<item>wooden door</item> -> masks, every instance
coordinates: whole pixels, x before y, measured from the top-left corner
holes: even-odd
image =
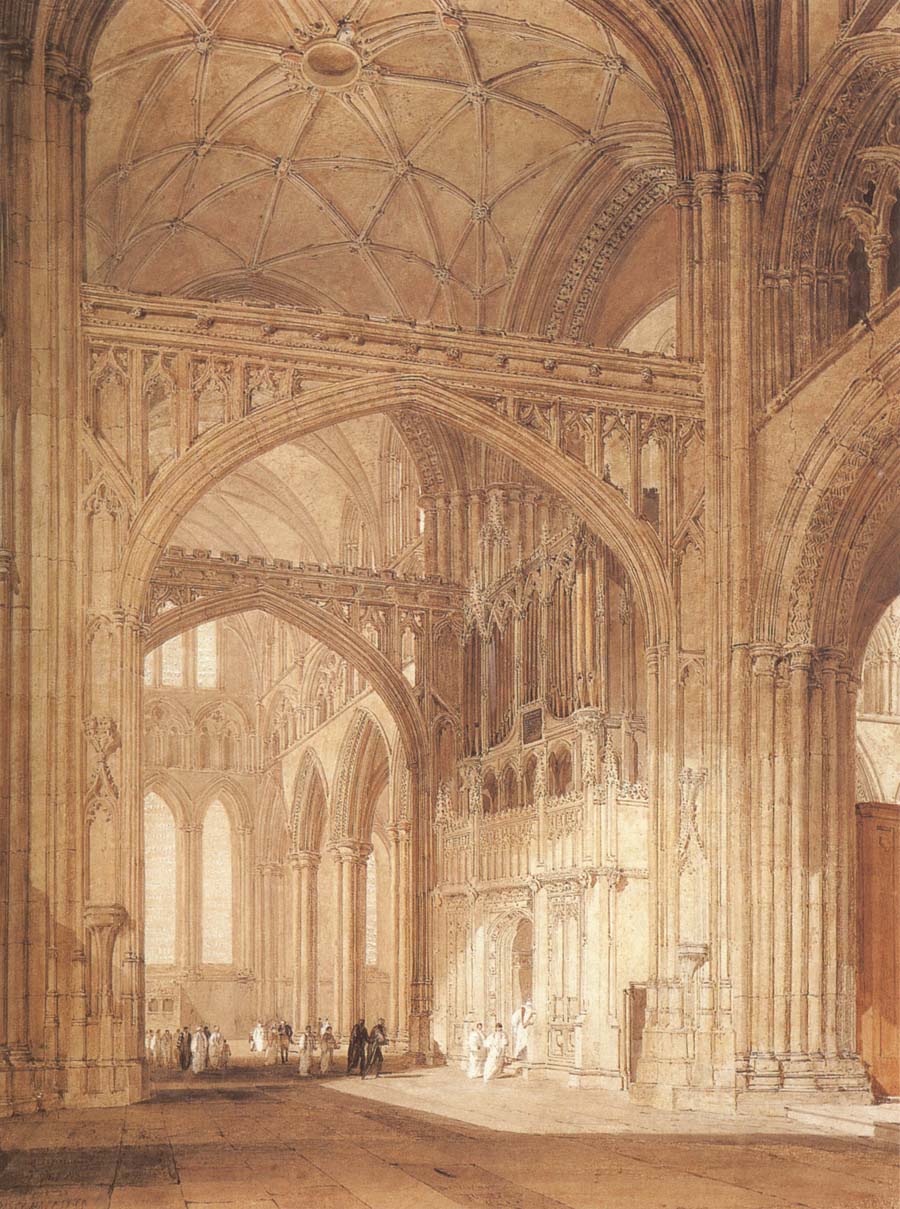
[[[860,1054],[869,1067],[874,1092],[880,1096],[900,1096],[900,1031],[897,1026],[900,1009],[900,804],[862,803],[857,805],[859,926],[859,967],[857,985],[857,1036]]]

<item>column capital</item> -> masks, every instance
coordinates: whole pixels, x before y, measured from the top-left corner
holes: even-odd
[[[717,170],[697,172],[694,177],[694,193],[699,198],[721,196],[722,186],[722,174]]]
[[[803,644],[789,648],[786,652],[789,661],[789,665],[791,673],[798,671],[809,671],[812,665],[813,657],[815,654],[815,648],[811,645]]]
[[[401,841],[405,840],[409,838],[411,828],[409,820],[398,820],[389,824],[387,828],[388,835],[392,840]]]
[[[751,645],[750,650],[753,672],[758,677],[775,677],[777,661],[782,656],[782,649],[778,644],[770,643],[756,643]]]
[[[0,79],[19,84],[24,83],[32,60],[33,48],[30,39],[0,38]]]
[[[763,195],[764,183],[760,176],[745,172],[729,172],[723,175],[724,194],[727,200],[736,199],[742,197],[752,201],[760,201]]]
[[[373,845],[352,839],[347,838],[337,841],[332,847],[332,851],[337,859],[344,863],[350,863],[355,862],[363,864],[373,850]]]
[[[294,850],[289,855],[289,863],[293,869],[309,868],[313,869],[317,868],[320,862],[321,856],[319,852],[312,850],[305,849],[301,850]]]
[[[89,94],[91,87],[91,80],[85,73],[76,68],[58,51],[51,50],[45,55],[44,84],[47,94],[72,103],[85,112],[89,107]]]
[[[602,710],[596,707],[585,707],[575,711],[571,716],[577,730],[591,735],[602,735],[606,716]]]

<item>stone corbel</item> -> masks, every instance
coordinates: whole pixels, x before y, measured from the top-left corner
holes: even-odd
[[[116,904],[105,905],[90,904],[85,907],[84,923],[92,938],[97,961],[97,1003],[98,1011],[101,1016],[113,1016],[113,988],[112,965],[113,953],[116,936],[127,918],[127,911],[122,905]]]

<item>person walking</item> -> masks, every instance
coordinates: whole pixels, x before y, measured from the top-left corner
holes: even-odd
[[[361,1071],[362,1078],[366,1077],[366,1072],[374,1069],[376,1078],[380,1077],[383,1063],[382,1048],[390,1043],[384,1026],[384,1018],[380,1018],[369,1034],[366,1068]]]
[[[364,1020],[359,1020],[352,1029],[348,1045],[347,1062],[347,1075],[353,1073],[359,1066],[359,1073],[364,1076],[366,1063],[366,1049],[369,1039]]]

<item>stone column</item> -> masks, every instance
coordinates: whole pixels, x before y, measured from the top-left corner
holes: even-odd
[[[433,1059],[431,1027],[433,984],[432,976],[433,936],[432,903],[433,877],[433,797],[425,770],[410,766],[410,804],[411,826],[409,852],[410,870],[409,875],[410,895],[413,911],[410,923],[410,1049],[428,1064]]]
[[[466,498],[464,493],[460,491],[453,491],[450,496],[450,514],[452,565],[452,578],[454,582],[463,585],[468,581],[467,567],[469,562],[468,555],[466,531]]]
[[[869,267],[870,279],[870,308],[873,309],[881,304],[887,296],[887,267],[892,242],[889,234],[879,234],[865,240],[865,252]]]
[[[365,951],[363,946],[365,914],[365,886],[366,860],[371,847],[351,840],[343,840],[337,848],[340,865],[341,925],[340,930],[340,961],[341,975],[340,1020],[339,1025],[342,1035],[347,1035],[355,1022],[362,1016],[363,1008]]]
[[[317,873],[320,858],[318,853],[306,850],[291,853],[292,955],[291,973],[293,978],[292,1023],[295,1029],[305,1028],[307,1024],[315,1024],[317,968],[316,951]]]
[[[408,981],[409,977],[408,954],[408,903],[409,899],[408,858],[409,827],[402,821],[390,824],[388,828],[390,870],[392,938],[390,960],[391,990],[391,1018],[388,1023],[392,1036],[399,1038],[408,1036]]]
[[[423,559],[424,571],[427,576],[437,574],[438,566],[438,556],[436,536],[437,509],[434,497],[423,494],[418,503],[424,514],[423,551]]]
[[[750,1069],[750,1086],[776,1086],[778,1081],[778,1065],[774,1056],[773,1027],[773,939],[775,926],[773,888],[774,864],[774,750],[776,679],[778,648],[766,644],[753,647],[753,767],[751,771],[753,788],[752,851],[748,856],[752,871],[751,889],[753,904],[752,1001],[750,1008],[750,1033],[747,1046]]]
[[[448,581],[452,578],[451,543],[451,509],[450,498],[446,494],[435,497],[436,552],[437,572],[441,578]]]
[[[676,350],[679,356],[687,357],[696,356],[694,331],[696,303],[695,294],[695,266],[693,188],[690,181],[682,181],[671,191],[670,198],[676,209],[676,238],[678,253],[679,273],[678,277],[679,287],[676,299]]]

